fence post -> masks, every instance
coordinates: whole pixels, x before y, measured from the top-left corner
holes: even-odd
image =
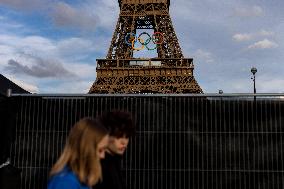
[[[10,89],[7,89],[6,95],[7,97],[11,97],[12,93],[12,89],[8,88]]]

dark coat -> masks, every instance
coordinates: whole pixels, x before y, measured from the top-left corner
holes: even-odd
[[[124,179],[122,175],[121,168],[121,156],[115,155],[111,155],[107,153],[106,154],[105,159],[101,160],[102,169],[103,181],[95,185],[94,189],[125,189],[125,183],[123,179]]]

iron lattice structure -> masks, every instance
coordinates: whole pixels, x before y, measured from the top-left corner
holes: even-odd
[[[120,8],[120,13],[108,53],[106,59],[97,59],[97,78],[93,85],[90,89],[89,93],[202,93],[202,90],[193,76],[194,65],[193,64],[193,59],[184,57],[175,32],[169,13],[170,0],[118,0]],[[133,50],[125,41],[125,37],[130,33],[136,34],[137,29],[151,29],[155,32],[159,32],[163,34],[163,43],[157,46],[157,51],[158,57],[150,59],[133,58]]]

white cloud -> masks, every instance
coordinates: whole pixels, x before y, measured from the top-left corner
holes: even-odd
[[[27,91],[31,92],[32,93],[38,93],[39,91],[38,87],[35,85],[27,83],[18,79],[14,78],[14,76],[10,75],[6,76],[8,75],[4,76],[6,77],[13,82],[19,86]]]
[[[252,35],[250,34],[244,34],[246,33],[242,34],[238,33],[240,34],[236,34],[233,36],[233,40],[240,42],[241,41],[248,41],[252,39]]]
[[[68,4],[63,2],[58,2],[54,7],[50,14],[50,16],[54,22],[56,26],[65,27],[69,28],[68,27],[77,29],[82,30],[94,31],[96,27],[95,27],[98,21],[98,17],[91,11],[88,11],[84,8],[72,7],[72,6]]]
[[[214,62],[213,56],[212,53],[209,52],[201,49],[198,49],[193,55],[197,61],[205,61],[206,63],[210,63]]]
[[[24,49],[27,51],[31,51],[39,53],[44,51],[47,52],[51,52],[56,50],[56,48],[52,41],[49,39],[39,36],[26,36],[28,37],[21,38],[20,41],[22,43],[18,43],[22,49]]]
[[[2,71],[2,68],[6,66],[7,64],[7,63],[11,57],[15,56],[16,52],[17,53],[15,48],[10,46],[6,45],[0,45],[0,71]],[[0,43],[1,44],[1,41]]]
[[[10,55],[14,53],[15,53],[14,48],[11,47],[6,45],[1,45],[0,43],[0,56],[3,55],[5,55],[10,54]]]
[[[75,58],[78,62],[81,59],[76,59],[76,57],[79,57],[92,54],[92,53],[106,51],[105,46],[107,40],[103,37],[98,39],[78,38],[70,37],[72,38],[64,38],[57,41],[49,39],[44,37],[38,36],[27,36],[23,37],[18,35],[0,34],[0,57],[2,55],[8,57],[4,60],[15,59],[17,62],[17,58],[24,54],[28,54],[33,56],[40,57],[45,58],[43,59],[50,58],[64,60],[69,60],[70,61],[69,57]]]
[[[277,48],[278,46],[278,44],[274,42],[267,39],[263,39],[265,40],[259,41],[249,46],[248,49],[266,49]]]
[[[240,33],[234,34],[232,38],[233,38],[234,41],[240,42],[245,41],[249,41],[256,38],[261,37],[268,37],[273,36],[276,34],[272,31],[262,30],[259,31],[254,33]]]
[[[116,24],[119,14],[119,8],[118,1],[110,0],[97,1],[89,0],[87,4],[86,2],[86,10],[88,10],[90,12],[95,12],[98,16],[99,20],[98,27],[102,27],[106,29],[106,31],[110,31],[112,33]]]
[[[101,51],[102,47],[100,46],[104,41],[99,40],[99,44],[91,42],[92,40],[81,38],[74,38],[74,37],[62,39],[57,41],[40,36],[28,36],[22,37],[21,35],[5,34],[0,35],[0,69],[1,73],[10,74],[10,78],[17,78],[17,83],[29,91],[34,92],[64,92],[62,91],[85,93],[94,81],[96,77],[96,62],[88,62],[86,65],[86,59],[82,60],[81,57],[89,56],[97,51]],[[49,89],[49,91],[46,91],[47,87],[45,85],[46,81],[53,84]],[[55,87],[53,87],[59,85],[62,89]],[[36,84],[27,84],[32,82]],[[66,83],[66,87],[62,85]]]
[[[23,37],[19,35],[0,34],[0,44],[7,46],[14,49],[14,51],[18,52],[19,54],[23,53],[28,54],[35,54],[38,56],[44,55],[51,56],[55,56],[56,50],[56,46],[55,46],[53,41],[43,37],[39,36],[29,36]]]
[[[81,80],[79,81],[74,82],[70,81],[66,81],[58,83],[58,85],[53,85],[52,87],[48,86],[47,86],[44,88],[42,90],[43,93],[71,93],[84,94],[88,93],[88,92],[94,81],[86,80]]]
[[[253,6],[251,7],[239,7],[235,8],[234,15],[240,17],[256,17],[263,16],[264,14],[264,13],[263,9],[259,6]]]
[[[272,31],[262,30],[258,32],[258,35],[261,36],[272,36],[276,34]]]
[[[92,78],[90,77],[95,78],[96,76],[96,67],[95,63],[94,65],[83,64],[73,63],[69,63],[68,66],[68,70],[74,70],[76,71],[76,75],[81,76],[83,78]]]
[[[89,52],[94,52],[97,50],[99,50],[99,48],[95,48],[95,45],[91,40],[82,38],[68,38],[62,40],[57,43],[57,47],[60,52],[60,54],[66,55],[83,53],[85,54]]]

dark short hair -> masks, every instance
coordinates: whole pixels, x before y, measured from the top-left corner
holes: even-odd
[[[97,119],[108,129],[110,136],[114,136],[119,138],[124,136],[129,137],[133,136],[135,134],[135,130],[134,123],[132,117],[132,116],[129,112],[120,110],[115,110],[108,112],[104,113]]]

